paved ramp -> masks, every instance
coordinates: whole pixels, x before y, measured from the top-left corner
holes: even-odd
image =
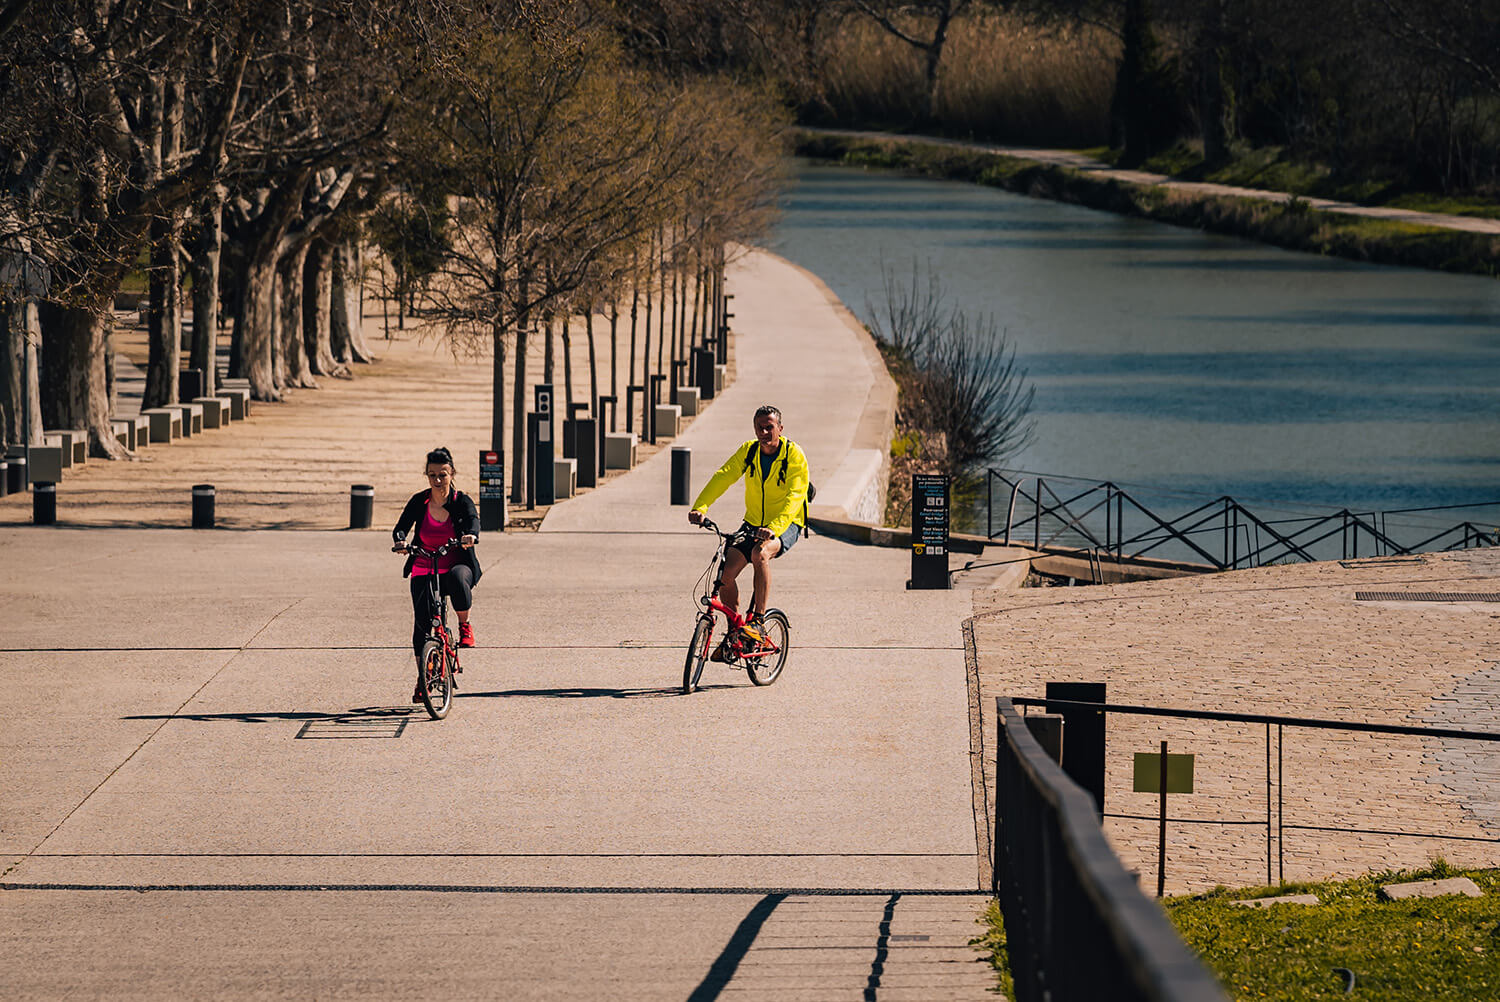
[[[711,664],[701,692],[680,696],[681,661],[695,611],[693,586],[715,543],[657,497],[649,467],[554,511],[542,533],[486,536],[475,615],[479,635],[450,718],[434,723],[410,704],[409,599],[383,532],[211,532],[111,529],[0,529],[8,566],[27,569],[0,582],[0,676],[15,694],[0,730],[0,850],[7,998],[98,996],[750,999],[980,998],[994,981],[968,944],[980,908],[961,621],[970,612],[967,593],[906,593],[907,555],[813,536],[778,566],[775,599],[792,617],[792,655],[781,680],[766,689]],[[725,399],[694,426],[705,451],[748,438],[749,413]],[[788,415],[811,413],[779,395]],[[831,443],[814,462],[838,463]]]

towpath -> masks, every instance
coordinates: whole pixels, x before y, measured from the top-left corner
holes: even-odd
[[[913,136],[875,131],[810,128],[807,132],[876,140],[917,142],[1009,157],[1068,168],[1129,183],[1218,196],[1246,198],[1282,203],[1296,199],[1315,209],[1343,214],[1481,234],[1500,234],[1500,219],[1429,212],[1389,207],[1367,206],[1341,200],[1295,196],[1282,192],[1206,182],[1186,181],[1146,171],[1122,169],[1076,151],[996,145],[925,136]]]

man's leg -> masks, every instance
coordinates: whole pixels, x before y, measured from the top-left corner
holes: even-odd
[[[781,550],[781,540],[773,538],[760,544],[752,551],[753,575],[754,586],[750,609],[748,615],[762,615],[768,606],[770,584],[771,580],[770,562]]]
[[[728,553],[720,575],[721,586],[720,597],[723,603],[728,607],[738,612],[738,591],[736,578],[746,565],[746,558],[738,549],[731,547]]]

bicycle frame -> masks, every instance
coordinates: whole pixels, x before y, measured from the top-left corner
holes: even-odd
[[[416,556],[428,558],[431,570],[419,575],[427,579],[429,600],[432,616],[428,631],[428,638],[437,640],[443,645],[452,661],[455,671],[460,670],[458,647],[453,642],[446,628],[447,616],[447,597],[441,593],[438,559],[459,545],[457,541],[451,541],[433,550],[427,550],[415,542],[407,543],[407,550]]]
[[[727,623],[733,656],[740,659],[766,658],[780,653],[780,648],[768,639],[757,645],[745,645],[739,632],[746,622],[746,618],[726,605],[719,597],[722,581],[722,571],[727,559],[728,548],[739,533],[725,533],[710,519],[704,518],[700,524],[704,528],[715,533],[719,540],[719,546],[711,560],[703,579],[707,586],[704,593],[698,600],[701,605],[724,616]]]

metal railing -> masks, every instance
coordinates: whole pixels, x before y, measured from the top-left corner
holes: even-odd
[[[1087,712],[1110,713],[1265,725],[1266,884],[1284,883],[1285,831],[1380,835],[1388,837],[1414,837],[1428,839],[1460,838],[1464,841],[1474,841],[1475,837],[1429,832],[1409,832],[1312,824],[1286,824],[1284,816],[1285,790],[1283,729],[1293,728],[1492,742],[1500,742],[1500,733],[1452,728],[1330,720],[1318,718],[1145,706],[1016,696],[1010,702],[1013,707],[1039,707],[1051,711],[1077,710]],[[1176,818],[1174,823],[1239,825],[1252,822],[1238,820]],[[1140,820],[1153,820],[1139,816],[1104,812],[1104,817]],[[1273,810],[1272,754],[1275,750],[1274,815]]]
[[[1199,562],[1221,571],[1279,563],[1386,556],[1500,545],[1500,501],[1376,512],[1329,508],[1316,512],[1268,503],[1257,513],[1231,497],[1135,488],[1133,493],[1118,484],[1027,472],[989,469],[986,480],[986,537],[1040,551],[1088,551],[1094,559],[1151,557]],[[1168,503],[1192,506],[1180,515],[1165,516],[1139,499],[1148,492]],[[1447,521],[1446,512],[1489,509],[1494,522]],[[1003,522],[997,522],[997,502],[1005,505]],[[1276,518],[1268,515],[1269,508],[1279,508]]]
[[[1081,1002],[1108,999],[1130,1002],[1225,1002],[1226,996],[1212,976],[1177,935],[1165,913],[1143,893],[1105,840],[1092,798],[1045,753],[1012,705],[997,699],[998,737],[993,890],[1000,902],[1017,1002]]]

